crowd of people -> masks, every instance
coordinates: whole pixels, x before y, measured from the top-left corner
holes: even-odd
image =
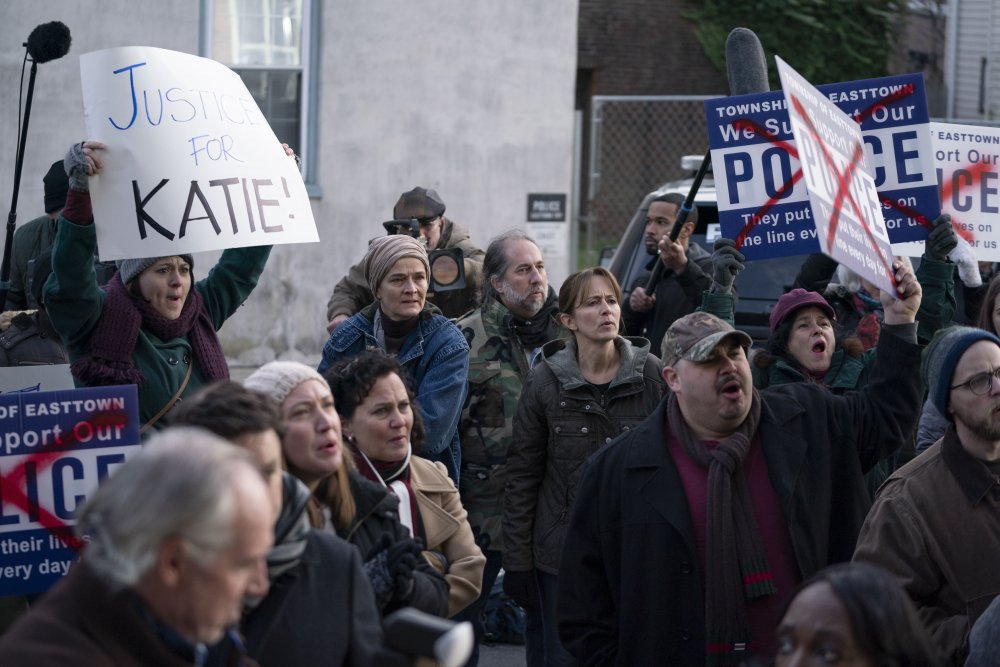
[[[100,142],[76,143],[45,178],[47,214],[15,235],[17,289],[0,343],[10,363],[69,363],[78,387],[136,384],[144,445],[95,490],[78,512],[76,530],[88,543],[70,572],[0,636],[0,662],[27,665],[394,665],[417,658],[393,643],[385,623],[406,608],[472,625],[471,666],[477,665],[486,605],[496,580],[524,612],[526,665],[982,665],[1000,662],[1000,575],[991,567],[1000,550],[1000,277],[984,289],[978,326],[955,326],[954,229],[946,215],[935,221],[918,268],[899,258],[892,264],[894,292],[881,291],[818,254],[807,259],[793,288],[778,300],[770,315],[770,337],[761,347],[731,323],[744,257],[732,241],[721,239],[711,253],[689,242],[697,211],[671,239],[681,202],[669,196],[650,202],[646,230],[649,270],[624,292],[612,272],[587,268],[550,287],[540,246],[520,230],[499,233],[483,251],[446,212],[438,192],[419,187],[402,194],[393,211],[394,223],[336,287],[326,314],[330,334],[318,366],[275,360],[233,383],[216,331],[251,293],[267,265],[268,246],[227,250],[199,282],[191,255],[124,259],[103,279],[87,180],[102,169]],[[430,293],[429,250],[460,248],[467,282],[461,290]]]

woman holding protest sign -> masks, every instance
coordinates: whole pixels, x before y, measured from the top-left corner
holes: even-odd
[[[66,205],[59,220],[52,252],[53,272],[44,289],[49,316],[67,346],[77,386],[137,384],[142,432],[165,425],[164,416],[181,397],[214,380],[229,379],[228,367],[216,332],[252,292],[270,254],[271,246],[227,249],[205,279],[193,282],[193,258],[190,254],[118,260],[116,273],[105,287],[98,287],[93,268],[96,234],[89,190],[89,177],[100,173],[102,142],[87,141],[72,145],[64,161],[70,184]]]
[[[834,307],[821,293],[797,287],[781,296],[771,311],[769,317],[770,335],[764,348],[751,356],[751,366],[754,388],[759,389],[796,382],[809,382],[822,385],[835,395],[861,389],[868,381],[876,360],[876,348],[866,349],[859,336],[844,336],[837,327],[838,321]],[[705,294],[702,309],[733,323],[733,284],[737,275],[744,267],[744,257],[727,238],[715,241],[713,257],[713,286]],[[900,458],[907,453],[900,451],[881,461],[865,475],[866,485],[871,496],[896,467],[908,460]],[[907,258],[896,258],[894,264],[896,282],[914,273]],[[896,296],[875,290],[883,306],[892,303]],[[927,313],[927,319],[942,306],[933,304],[924,310],[924,301],[917,316]],[[878,324],[878,330],[885,326],[910,327],[917,328],[916,324],[899,325],[883,322]],[[933,335],[934,327],[925,329],[927,335]]]

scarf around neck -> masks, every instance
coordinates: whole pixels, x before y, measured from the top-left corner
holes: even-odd
[[[550,288],[548,295],[540,311],[532,319],[522,319],[509,312],[508,316],[507,325],[526,349],[534,349],[541,346],[550,340],[552,317],[557,307],[557,298],[555,292]]]
[[[123,284],[119,272],[102,288],[106,295],[99,318],[91,337],[89,353],[72,363],[72,374],[88,386],[128,384],[144,385],[144,374],[135,365],[133,356],[140,329],[144,329],[164,341],[186,336],[191,344],[193,360],[199,367],[206,382],[229,379],[228,367],[210,315],[206,309],[202,295],[192,285],[178,318],[170,321],[143,299],[133,296]]]
[[[274,530],[274,546],[267,556],[268,577],[271,582],[275,581],[280,575],[297,565],[306,546],[306,539],[311,528],[307,507],[311,496],[310,492],[304,484],[286,471],[283,476],[282,508]]]
[[[408,452],[407,456],[401,461],[389,462],[369,458],[360,449],[355,442],[351,442],[351,450],[357,469],[362,476],[389,490],[402,500],[402,493],[406,493],[406,504],[400,503],[400,511],[404,506],[409,508],[409,517],[400,516],[400,521],[410,529],[413,537],[423,537],[423,529],[415,494],[411,482],[411,469],[410,462],[412,455],[412,447]]]
[[[749,630],[746,607],[748,601],[771,595],[777,592],[754,514],[743,465],[758,427],[762,401],[754,388],[750,411],[738,430],[712,448],[706,447],[689,428],[682,415],[676,395],[669,394],[667,405],[668,424],[682,444],[687,455],[695,462],[708,470],[707,490],[706,563],[706,665],[737,665],[748,656]]]

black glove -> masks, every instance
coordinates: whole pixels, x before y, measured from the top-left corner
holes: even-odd
[[[721,293],[726,294],[730,293],[737,274],[745,268],[745,256],[737,250],[732,239],[720,238],[715,241],[712,258],[713,270],[713,283],[711,289],[712,293]]]
[[[363,568],[374,592],[377,606],[380,611],[384,609],[393,598],[395,590],[395,582],[387,563],[387,550],[382,550],[366,559],[363,564]]]
[[[412,597],[415,588],[414,575],[418,563],[418,559],[423,557],[421,551],[421,544],[412,539],[403,539],[394,544],[386,551],[387,565],[393,579],[395,591],[394,598],[404,605],[408,603]]]
[[[534,570],[527,571],[505,571],[503,577],[503,591],[526,611],[539,609],[539,593]]]
[[[89,164],[86,156],[83,151],[83,142],[73,144],[67,152],[64,161],[64,168],[68,176],[69,187],[75,190],[85,192],[89,191]]]
[[[926,257],[939,261],[947,261],[949,253],[957,246],[958,239],[951,222],[950,214],[943,214],[932,222],[933,227],[926,241],[924,253]]]

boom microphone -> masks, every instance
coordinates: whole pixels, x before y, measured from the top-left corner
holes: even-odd
[[[738,26],[730,32],[726,41],[725,52],[731,96],[768,92],[770,90],[766,60],[762,46],[754,31]]]
[[[765,54],[759,39],[752,30],[738,26],[732,30],[726,38],[725,52],[731,96],[766,92],[770,91]],[[707,172],[711,165],[709,150],[705,155],[692,183],[690,190],[680,208],[670,236],[671,242],[676,242],[682,227],[693,208],[695,197]],[[663,262],[658,261],[648,279],[645,288],[647,294],[652,293],[659,281],[673,273],[664,268]]]
[[[24,44],[27,48],[28,53],[35,63],[42,64],[63,57],[69,50],[71,43],[71,37],[69,29],[63,22],[53,21],[38,26],[32,30]]]

